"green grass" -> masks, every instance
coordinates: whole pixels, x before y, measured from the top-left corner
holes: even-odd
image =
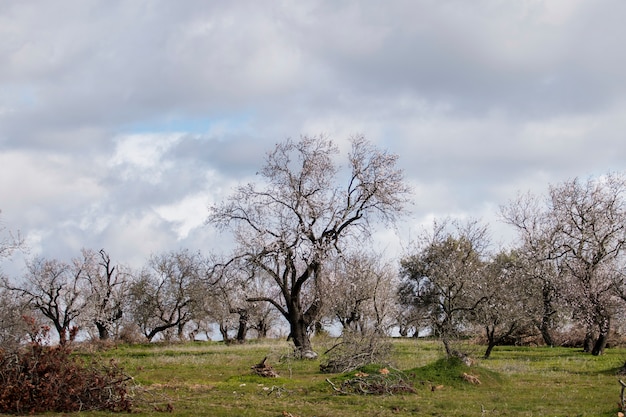
[[[266,341],[230,346],[214,342],[167,345],[146,345],[122,346],[100,353],[104,360],[115,358],[135,380],[135,391],[140,403],[134,416],[163,415],[186,416],[284,416],[283,412],[299,417],[348,416],[617,416],[620,387],[615,372],[626,360],[626,349],[608,349],[604,356],[594,357],[577,349],[536,347],[532,348],[506,347],[495,348],[490,360],[482,360],[469,368],[460,362],[444,360],[440,343],[397,338],[394,342],[393,368],[400,370],[414,382],[417,393],[379,396],[340,395],[326,382],[326,378],[336,381],[352,376],[319,373],[319,361],[296,361],[289,359],[290,345],[282,341]],[[265,356],[281,377],[269,379],[253,375],[250,368]],[[477,377],[482,384],[472,385],[460,377],[464,372]],[[328,341],[317,341],[318,351],[323,352]],[[102,416],[111,414],[91,412],[76,415]],[[169,403],[173,409],[172,414],[165,413]],[[373,367],[368,371],[376,373],[377,367]]]

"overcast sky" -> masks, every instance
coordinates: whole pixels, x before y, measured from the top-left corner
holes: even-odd
[[[80,255],[80,248],[106,249],[116,262],[141,265],[150,254],[180,248],[215,250],[226,239],[204,224],[209,205],[223,200],[237,183],[253,181],[267,151],[284,138],[326,133],[341,145],[353,134],[362,133],[374,143],[397,154],[414,191],[414,205],[399,234],[381,229],[376,241],[392,254],[434,217],[476,217],[493,225],[495,240],[506,231],[497,222],[497,209],[521,191],[546,192],[548,184],[626,169],[626,3],[622,0],[371,0],[283,1],[1,0],[0,13],[0,223],[9,230],[19,230],[26,237],[31,255],[64,260]]]

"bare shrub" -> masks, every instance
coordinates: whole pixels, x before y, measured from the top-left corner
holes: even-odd
[[[320,365],[320,370],[325,373],[341,373],[351,371],[366,365],[373,364],[379,364],[383,365],[388,363],[392,349],[392,345],[385,336],[372,332],[345,332],[340,341],[328,350],[326,352],[326,358]]]
[[[121,329],[118,336],[119,341],[129,344],[136,344],[148,342],[137,325],[133,323],[126,323]]]

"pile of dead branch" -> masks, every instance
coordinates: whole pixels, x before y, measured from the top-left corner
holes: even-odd
[[[355,373],[354,376],[339,383],[333,383],[328,377],[326,380],[331,386],[334,391],[344,395],[354,394],[365,395],[391,395],[405,393],[415,393],[416,391],[408,377],[398,370],[394,370],[390,371],[386,368],[382,368],[378,372],[369,374],[361,371]]]
[[[262,377],[275,378],[279,377],[279,375],[273,368],[273,367],[266,363],[268,357],[266,357],[261,361],[255,365],[251,368],[254,373]]]
[[[388,339],[372,332],[363,333],[359,332],[350,332],[343,335],[339,342],[325,352],[325,358],[320,365],[320,371],[324,373],[344,373],[372,364],[388,364],[392,347]]]

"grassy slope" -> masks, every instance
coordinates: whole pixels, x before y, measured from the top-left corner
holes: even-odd
[[[175,416],[284,416],[283,412],[299,417],[322,416],[528,416],[617,416],[620,389],[615,371],[626,360],[626,349],[609,349],[603,357],[594,357],[575,349],[555,348],[495,348],[491,359],[481,361],[474,367],[432,365],[443,356],[439,344],[429,341],[395,340],[395,366],[416,380],[417,394],[385,396],[344,396],[335,394],[325,380],[329,375],[319,373],[319,361],[280,361],[289,355],[288,343],[277,341],[255,342],[241,346],[227,346],[217,343],[195,343],[176,345],[121,346],[101,354],[106,358],[116,358],[141,387],[136,391],[144,404],[136,415],[159,415],[171,403]],[[268,362],[282,375],[276,379],[265,379],[251,374],[250,368],[265,356],[269,356]],[[462,371],[478,376],[482,383],[474,386],[459,378]],[[324,351],[324,342],[318,341],[318,351]],[[82,413],[90,416],[109,415],[105,413]]]

